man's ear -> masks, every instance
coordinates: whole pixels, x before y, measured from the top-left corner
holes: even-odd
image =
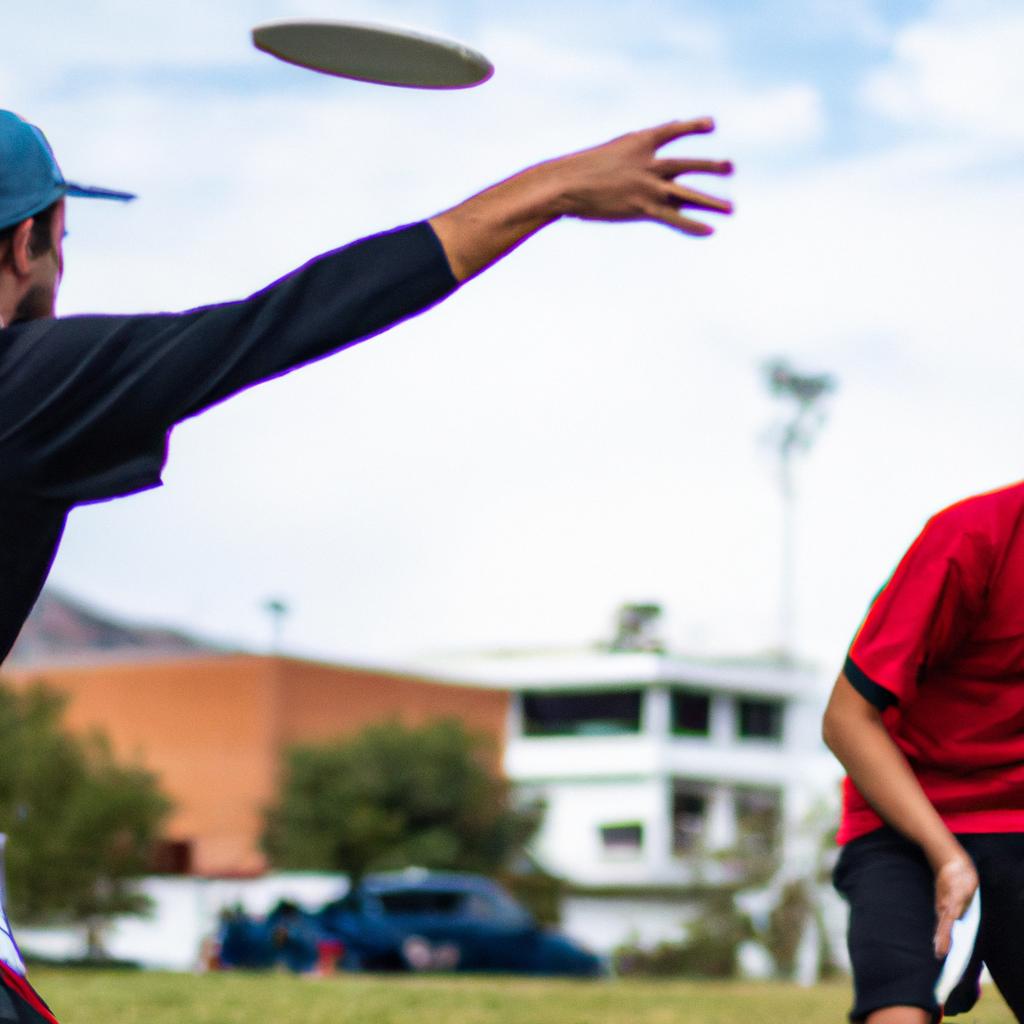
[[[33,259],[30,246],[31,234],[34,223],[34,218],[30,217],[19,223],[15,228],[11,236],[7,251],[4,255],[4,259],[18,277],[26,277],[30,272]]]

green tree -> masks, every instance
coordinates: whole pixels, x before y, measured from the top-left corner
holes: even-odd
[[[40,923],[65,919],[86,925],[91,955],[102,955],[100,936],[104,925],[113,915],[145,912],[147,899],[133,890],[132,881],[147,870],[151,848],[170,805],[158,789],[154,775],[139,767],[117,764],[104,737],[98,734],[83,738],[70,735],[61,728],[65,697],[39,683],[21,692],[0,684],[0,830],[8,835],[7,857],[8,911],[15,920]]]
[[[509,782],[486,768],[482,741],[468,733],[458,720],[446,720],[411,729],[395,721],[370,727],[353,738],[319,746],[297,746],[288,752],[279,802],[267,812],[264,846],[273,863],[282,868],[339,870],[356,880],[370,871],[414,866],[495,873],[511,866],[540,825],[541,807],[516,807]]]

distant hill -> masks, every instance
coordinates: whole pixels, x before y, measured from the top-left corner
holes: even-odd
[[[43,592],[28,619],[6,663],[21,666],[36,664],[78,662],[105,660],[142,660],[198,654],[228,653],[229,649],[172,629],[128,623],[108,616],[48,587]]]

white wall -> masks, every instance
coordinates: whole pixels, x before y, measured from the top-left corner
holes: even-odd
[[[596,953],[607,955],[623,944],[636,944],[644,948],[650,948],[664,941],[680,942],[684,936],[686,925],[696,914],[698,908],[685,902],[626,898],[602,898],[571,896],[563,902],[561,930]]]
[[[140,882],[140,890],[153,900],[153,912],[147,917],[124,916],[115,919],[104,938],[107,951],[113,958],[134,961],[148,967],[175,970],[191,970],[198,966],[202,940],[216,933],[219,913],[224,909],[239,904],[249,913],[264,915],[281,899],[289,899],[308,909],[315,910],[347,891],[347,880],[342,875],[311,873],[280,873],[259,878],[238,880],[150,877]],[[84,930],[80,928],[22,928],[12,921],[23,954],[57,958],[82,957],[86,951]]]
[[[646,778],[552,783],[539,788],[547,800],[547,810],[542,828],[533,846],[537,855],[547,869],[570,880],[584,884],[643,884],[664,875],[668,867],[651,853],[659,838],[666,842],[664,794]],[[609,854],[602,847],[599,826],[640,821],[644,827],[644,850],[640,856]]]

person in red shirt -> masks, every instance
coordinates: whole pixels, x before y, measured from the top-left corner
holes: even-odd
[[[982,920],[971,966],[944,1008],[947,1014],[968,1010],[977,998],[977,977],[983,962],[1019,1021],[1024,1019],[1024,596],[1024,482],[960,501],[931,518],[874,601],[852,644],[824,715],[824,739],[846,769],[835,884],[850,904],[849,944],[856,993],[850,1020],[879,1024],[922,1024],[942,1017],[933,993],[953,926],[981,885]]]

